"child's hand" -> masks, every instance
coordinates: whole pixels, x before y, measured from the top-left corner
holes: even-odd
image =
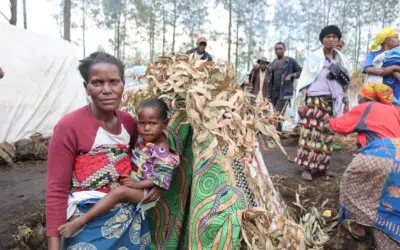
[[[136,185],[138,182],[134,180],[129,176],[123,175],[125,176],[121,176],[121,180],[123,185],[127,187],[134,188],[136,188],[137,185]]]

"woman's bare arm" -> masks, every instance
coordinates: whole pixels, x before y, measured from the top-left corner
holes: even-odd
[[[378,76],[388,76],[393,75],[394,72],[400,72],[400,66],[394,65],[395,66],[391,66],[383,68],[379,68],[369,67],[365,69],[365,73]]]
[[[61,238],[59,237],[48,237],[48,250],[60,250],[61,248]]]

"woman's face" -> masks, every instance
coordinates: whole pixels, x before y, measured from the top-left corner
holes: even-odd
[[[388,38],[385,40],[385,44],[387,45],[388,50],[395,48],[399,46],[399,34],[397,34],[393,36]]]
[[[338,36],[335,34],[328,34],[328,35],[324,37],[322,43],[325,49],[331,49],[336,48],[336,46],[339,40]]]
[[[86,89],[87,95],[91,96],[92,102],[98,109],[104,111],[108,112],[115,111],[119,107],[124,89],[124,83],[121,77],[121,73],[116,65],[108,63],[100,63],[93,65],[90,69],[89,76],[89,80],[86,84]]]

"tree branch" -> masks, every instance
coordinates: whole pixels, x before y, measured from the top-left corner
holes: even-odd
[[[9,22],[11,20],[7,18],[5,14],[1,11],[0,10],[0,15],[1,13],[3,17]]]

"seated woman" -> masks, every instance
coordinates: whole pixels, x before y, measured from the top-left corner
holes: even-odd
[[[399,47],[399,35],[396,29],[391,27],[387,27],[381,31],[377,33],[376,37],[366,58],[365,61],[362,72],[367,74],[365,83],[380,83],[382,82],[392,88],[395,96],[398,100],[400,97],[400,85],[398,84],[400,80],[400,60],[392,55],[390,54],[394,53],[394,55],[398,54],[397,47]]]
[[[381,83],[371,84],[364,85],[360,92],[359,105],[341,117],[329,119],[329,126],[332,131],[343,134],[358,133],[357,142],[361,148],[359,154],[354,158],[342,177],[340,188],[340,210],[339,219],[354,238],[361,239],[365,237],[365,227],[371,228],[374,236],[377,249],[400,249],[400,215],[400,203],[398,199],[400,191],[400,174],[396,170],[399,165],[400,143],[400,109],[393,102],[393,92],[391,88]]]
[[[137,124],[135,119],[129,114],[118,109],[120,104],[124,88],[124,65],[120,60],[106,53],[96,52],[80,62],[79,70],[83,78],[87,94],[92,99],[92,103],[73,112],[63,117],[56,126],[49,146],[48,159],[48,176],[46,200],[46,231],[48,238],[48,249],[53,250],[68,249],[150,249],[150,235],[147,220],[143,220],[135,203],[123,202],[94,219],[62,243],[58,228],[67,222],[67,218],[76,218],[86,213],[113,188],[121,184],[120,178],[131,173],[132,169],[129,148],[135,145],[137,136]],[[148,201],[156,201],[161,193],[161,188],[154,186],[146,197]],[[143,197],[142,193],[137,197],[138,201]]]

